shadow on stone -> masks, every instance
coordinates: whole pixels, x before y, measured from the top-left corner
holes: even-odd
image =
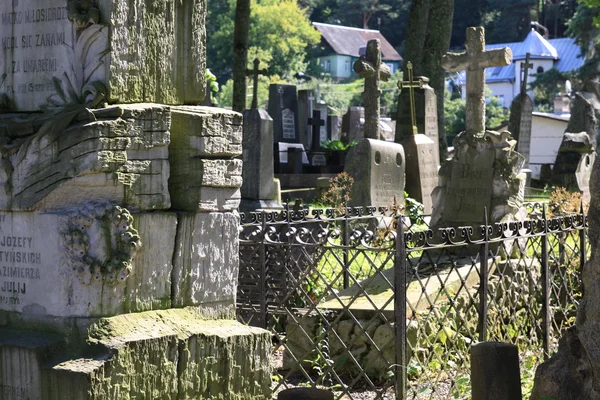
[[[334,396],[333,393],[326,390],[314,388],[294,388],[290,389],[287,389],[279,393],[277,399],[280,400],[333,400]]]

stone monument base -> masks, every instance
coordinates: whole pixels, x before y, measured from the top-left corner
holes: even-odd
[[[79,351],[73,351],[72,344],[58,337],[31,331],[0,329],[0,378],[3,383],[0,399],[54,399],[58,400],[83,399],[189,399],[194,398],[217,399],[268,399],[271,371],[268,363],[271,339],[266,331],[242,325],[233,320],[205,320],[193,307],[128,314],[100,319],[88,329],[87,345]]]

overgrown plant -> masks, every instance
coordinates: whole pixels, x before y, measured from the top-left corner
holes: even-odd
[[[333,207],[342,215],[351,198],[351,193],[354,180],[348,173],[343,172],[330,179],[330,184],[327,190],[323,192],[318,200],[322,203]]]
[[[581,193],[577,192],[571,192],[563,187],[558,187],[550,194],[548,206],[548,217],[551,218],[568,215],[577,214],[580,212],[582,201]],[[584,203],[584,212],[587,211],[588,206]]]

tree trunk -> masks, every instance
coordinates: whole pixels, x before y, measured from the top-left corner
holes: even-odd
[[[454,0],[413,0],[410,12],[405,49],[404,62],[412,61],[415,76],[427,76],[430,80],[430,85],[435,91],[437,98],[438,129],[440,162],[447,158],[447,142],[444,124],[444,106],[445,72],[441,66],[441,61],[448,49],[451,37],[454,8]]]
[[[421,76],[425,75],[423,68],[423,54],[428,28],[428,22],[430,5],[432,0],[413,0],[411,5],[405,45],[404,60],[404,70],[406,79],[406,61],[412,62],[415,76]]]
[[[423,67],[425,74],[430,80],[430,85],[435,91],[437,98],[438,130],[439,138],[439,148],[440,162],[444,161],[448,155],[447,142],[444,119],[445,72],[441,65],[442,57],[447,53],[451,38],[454,7],[454,0],[432,0],[429,13],[427,35],[425,41],[423,57]]]
[[[232,110],[240,112],[246,109],[246,95],[247,93],[246,72],[248,61],[248,44],[249,28],[251,5],[251,0],[237,0],[236,8],[234,34],[233,71],[233,89]]]

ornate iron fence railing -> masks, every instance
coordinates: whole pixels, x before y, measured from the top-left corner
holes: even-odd
[[[270,330],[274,334],[274,392],[296,385],[328,387],[335,391],[337,398],[362,399],[436,399],[470,398],[469,345],[478,341],[493,340],[517,344],[521,353],[525,391],[532,382],[535,366],[555,351],[560,333],[574,324],[576,308],[582,293],[580,271],[590,250],[586,240],[586,221],[584,213],[553,218],[547,217],[542,205],[528,205],[528,220],[500,224],[438,229],[434,231],[422,221],[411,225],[400,209],[348,208],[333,210],[302,210],[242,215],[240,230],[240,270],[237,303],[238,318],[244,322]]]

